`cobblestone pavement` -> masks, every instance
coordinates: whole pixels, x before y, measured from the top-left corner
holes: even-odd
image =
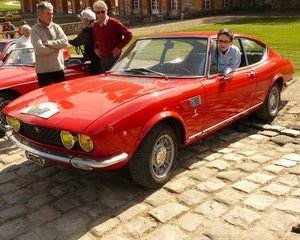
[[[179,156],[180,162],[171,181],[159,190],[145,190],[132,181],[125,170],[112,172],[93,172],[54,166],[41,167],[26,160],[23,152],[15,147],[4,137],[0,139],[0,239],[41,240],[66,240],[70,239],[91,240],[97,239],[106,240],[127,240],[131,239],[152,240],[160,239],[165,240],[206,240],[210,239],[219,240],[255,240],[259,239],[268,240],[280,239],[293,240],[300,239],[300,235],[290,231],[300,222],[300,108],[297,94],[300,87],[300,80],[282,94],[282,108],[277,118],[270,124],[257,122],[250,118],[238,122],[180,151]]]

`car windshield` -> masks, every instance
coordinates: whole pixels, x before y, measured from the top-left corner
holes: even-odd
[[[22,65],[31,66],[35,66],[35,60],[34,49],[32,48],[21,48],[23,49],[18,49],[12,50],[5,62],[3,66],[24,66]]]
[[[203,76],[206,63],[206,57],[208,49],[208,38],[182,37],[184,38],[147,38],[138,40],[128,49],[122,55],[116,64],[112,68],[110,72],[124,74],[154,76],[159,76],[167,78],[170,77],[180,77]]]

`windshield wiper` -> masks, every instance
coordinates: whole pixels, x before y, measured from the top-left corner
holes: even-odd
[[[145,72],[148,73],[152,73],[158,75],[162,77],[166,80],[168,80],[168,78],[165,74],[152,70],[144,68],[134,68],[130,69],[124,71],[126,72],[131,72],[140,74],[145,75],[146,75]]]

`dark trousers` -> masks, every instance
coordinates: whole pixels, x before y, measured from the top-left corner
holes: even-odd
[[[114,58],[115,57],[101,57],[101,64],[102,72],[106,72],[106,71],[110,70],[110,69],[118,59],[118,57]]]
[[[53,84],[51,83],[56,83],[60,82],[65,81],[65,75],[63,70],[59,71],[46,73],[38,73],[37,75],[38,79],[39,87],[43,87],[49,85]]]

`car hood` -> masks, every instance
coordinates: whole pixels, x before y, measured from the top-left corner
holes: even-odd
[[[58,124],[60,128],[69,129],[70,122],[74,123],[74,119],[76,119],[76,131],[82,131],[91,123],[115,108],[146,94],[152,93],[160,89],[164,89],[176,83],[165,79],[145,78],[118,76],[92,76],[65,82],[53,85],[30,92],[17,99],[7,106],[2,112],[18,118],[28,123],[54,127]],[[36,107],[42,103],[55,103],[59,112],[50,117],[46,121],[41,117],[34,116],[30,114],[21,113],[21,111],[30,106]]]
[[[7,88],[15,85],[16,84],[22,83],[28,83],[29,80],[30,82],[30,78],[37,80],[37,79],[34,67],[25,67],[20,66],[22,67],[14,67],[8,68],[4,67],[0,67],[0,88]],[[26,79],[26,81],[24,82],[24,79]]]

